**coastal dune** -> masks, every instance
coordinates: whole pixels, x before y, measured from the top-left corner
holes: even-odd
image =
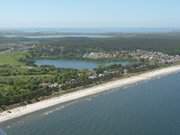
[[[24,106],[18,107],[14,109],[0,113],[0,123],[16,118],[29,114],[33,112],[37,111],[53,106],[63,103],[71,101],[88,96],[94,95],[99,93],[107,91],[112,90],[115,88],[119,88],[132,84],[138,83],[138,82],[147,80],[152,79],[157,77],[166,75],[178,72],[180,72],[180,65],[175,65],[177,66],[173,66],[148,72],[126,78],[108,82],[103,84],[98,85],[93,87],[80,90],[73,92],[49,99],[45,100],[32,104],[31,104]]]

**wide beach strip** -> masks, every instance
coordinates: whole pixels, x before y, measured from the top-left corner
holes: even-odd
[[[7,111],[0,113],[0,122],[5,122],[5,121],[20,117],[36,111],[38,111],[52,106],[67,102],[71,101],[88,96],[94,95],[102,92],[111,90],[115,88],[121,87],[132,84],[142,81],[147,80],[160,76],[166,75],[177,72],[180,72],[180,65],[176,65],[178,66],[173,66],[153,71],[149,71],[149,72],[123,79],[120,79],[115,81],[111,81],[107,83],[101,84],[90,88],[84,89],[74,92],[62,95],[63,96],[56,97],[42,101],[32,104],[20,107]]]

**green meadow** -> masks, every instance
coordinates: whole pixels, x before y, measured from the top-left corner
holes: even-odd
[[[26,57],[27,53],[23,52],[17,52],[9,53],[11,52],[7,53],[4,53],[0,54],[0,65],[19,65],[21,66],[26,65],[22,62],[20,61],[22,60]]]

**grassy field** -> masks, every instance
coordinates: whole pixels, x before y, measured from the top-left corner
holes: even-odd
[[[28,54],[27,53],[19,52],[14,52],[12,53],[1,53],[0,56],[0,65],[19,65],[23,66],[25,64],[22,62],[20,62],[20,59],[26,58],[24,57]]]

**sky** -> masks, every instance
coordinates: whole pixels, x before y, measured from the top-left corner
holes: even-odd
[[[33,27],[37,28],[40,27],[44,27],[51,28],[49,27],[68,28],[85,28],[118,27],[122,28],[125,27],[159,27],[166,27],[180,28],[180,0],[0,0],[0,28],[24,28]]]

